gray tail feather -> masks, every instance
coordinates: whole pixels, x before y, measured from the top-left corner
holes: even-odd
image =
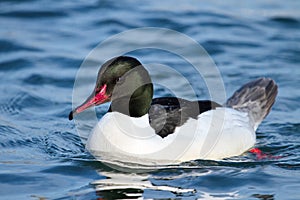
[[[248,83],[244,85],[233,94],[226,102],[226,106],[231,107],[237,110],[249,113],[254,123],[255,130],[262,121],[269,113],[271,108],[275,101],[278,92],[278,88],[276,84],[273,79],[267,78],[259,78],[255,80]]]

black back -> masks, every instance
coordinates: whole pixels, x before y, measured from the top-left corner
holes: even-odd
[[[161,98],[156,98],[152,100],[151,106],[149,110],[149,120],[151,127],[156,131],[154,132],[163,138],[174,132],[175,128],[182,125],[190,118],[197,119],[198,115],[209,110],[215,109],[217,107],[222,107],[215,102],[207,100],[203,101],[189,101],[184,99],[173,97],[163,97]]]

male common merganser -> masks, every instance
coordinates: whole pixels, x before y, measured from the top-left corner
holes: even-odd
[[[210,100],[200,101],[191,101],[174,97],[153,98],[153,85],[147,71],[137,59],[127,56],[119,56],[104,63],[99,71],[95,88],[85,102],[70,112],[69,119],[72,120],[74,116],[90,107],[102,104],[107,102],[111,102],[110,108],[94,128],[87,141],[87,149],[91,151],[94,156],[114,160],[144,164],[174,164],[199,159],[210,159],[217,160],[239,155],[253,147],[256,139],[255,132],[258,126],[267,115],[275,101],[277,93],[277,86],[273,80],[268,78],[259,78],[244,85],[231,96],[223,106]]]

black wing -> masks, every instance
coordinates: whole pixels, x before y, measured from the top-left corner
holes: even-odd
[[[163,97],[161,98],[156,98],[152,100],[151,106],[149,112],[149,120],[151,127],[155,130],[156,134],[157,134],[163,138],[173,133],[176,127],[182,125],[190,118],[197,119],[197,116],[202,113],[209,110],[217,108],[222,106],[210,100],[204,101],[190,101],[179,98],[173,97]]]

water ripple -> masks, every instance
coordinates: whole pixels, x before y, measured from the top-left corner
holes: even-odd
[[[78,156],[82,157],[85,153],[85,149],[83,145],[79,136],[71,133],[65,132],[61,132],[57,131],[55,132],[51,132],[46,135],[45,135],[44,139],[43,144],[40,148],[42,148],[49,156],[59,158],[59,159],[66,158],[72,158]]]
[[[33,65],[33,63],[28,60],[24,58],[13,58],[15,59],[5,60],[7,61],[2,61],[0,64],[0,71],[6,72],[7,71],[13,71],[23,69],[29,67]]]
[[[39,10],[39,11],[34,10],[30,10],[24,11],[19,10],[19,11],[1,12],[0,11],[0,16],[5,17],[11,17],[25,19],[38,19],[45,18],[62,17],[66,17],[67,15],[66,13],[54,11],[49,11],[45,10],[43,11]]]
[[[19,44],[18,44],[15,42],[14,42],[7,40],[1,40],[0,38],[0,52],[5,52],[5,53],[9,52],[26,51],[30,51],[37,52],[35,51],[40,51],[42,50],[31,46],[27,46]]]
[[[291,26],[296,28],[297,27],[300,25],[300,21],[292,17],[291,17],[275,16],[271,18],[270,19],[270,20],[278,23],[284,26],[290,27]]]
[[[23,107],[22,103],[26,98],[26,93],[19,93],[19,94],[11,98],[6,100],[6,101],[1,103],[0,106],[0,110],[3,114],[5,113],[9,115],[16,115],[20,114]]]

